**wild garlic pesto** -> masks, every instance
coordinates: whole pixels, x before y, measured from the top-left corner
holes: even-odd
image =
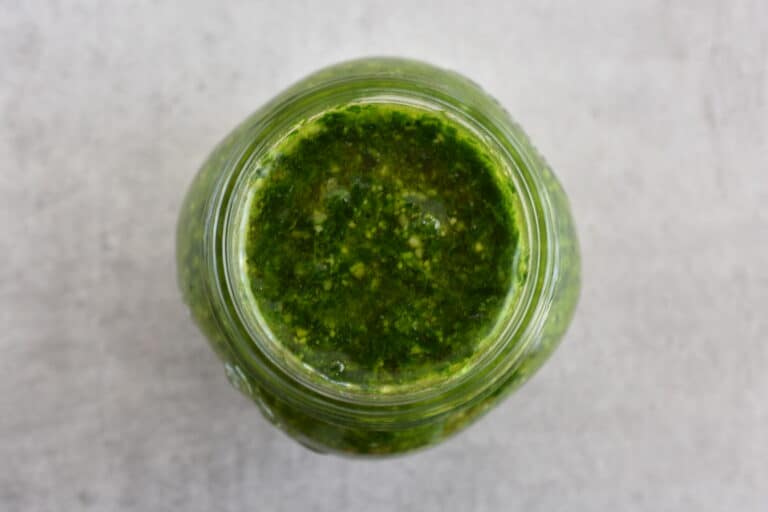
[[[400,454],[438,443],[466,427],[527,381],[554,350],[571,320],[580,288],[580,263],[577,238],[566,195],[549,166],[505,110],[475,83],[454,72],[402,58],[365,58],[324,68],[288,87],[233,129],[213,150],[192,181],[181,206],[176,239],[178,280],[185,305],[223,364],[225,374],[233,386],[252,399],[268,421],[316,452],[376,456]]]
[[[408,383],[420,379],[434,380],[462,370],[492,329],[515,281],[515,272],[521,245],[513,189],[504,183],[498,162],[468,129],[442,115],[402,105],[371,103],[330,110],[297,127],[261,161],[254,183],[245,242],[245,267],[252,293],[274,337],[300,361],[328,379],[369,387]]]

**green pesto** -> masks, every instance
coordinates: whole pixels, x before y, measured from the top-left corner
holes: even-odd
[[[504,179],[497,161],[469,130],[446,117],[403,105],[370,103],[331,110],[303,124],[282,141],[258,165],[247,225],[245,249],[246,274],[255,300],[274,337],[298,359],[330,380],[365,386],[392,385],[445,378],[469,363],[493,328],[514,284],[520,241],[514,192]]]
[[[192,316],[224,364],[227,377],[236,388],[251,398],[269,421],[309,448],[324,452],[377,456],[401,454],[440,442],[471,424],[530,378],[559,343],[572,316],[579,291],[579,250],[567,197],[545,160],[503,108],[472,82],[459,75],[416,61],[371,58],[339,64],[313,74],[287,89],[234,129],[212,152],[192,182],[182,203],[177,230],[177,271],[182,296]],[[394,353],[387,370],[383,362],[371,371],[340,353],[331,354],[310,343],[310,330],[293,333],[277,312],[269,325],[289,332],[278,341],[269,335],[257,313],[270,310],[263,297],[253,303],[251,263],[244,264],[246,242],[254,241],[246,228],[258,229],[256,200],[271,182],[271,171],[287,155],[298,155],[299,141],[310,141],[322,126],[317,113],[342,112],[351,105],[381,101],[382,96],[424,106],[438,120],[439,130],[456,127],[457,146],[473,138],[472,148],[485,165],[479,169],[495,173],[503,168],[508,174],[497,180],[500,193],[497,213],[507,212],[510,223],[509,249],[515,253],[509,293],[499,312],[495,330],[482,340],[489,325],[478,320],[476,336],[467,337],[472,348],[457,344],[452,352],[427,356],[399,358]],[[351,283],[371,282],[371,266],[355,266],[357,259],[348,266]],[[442,116],[441,110],[476,127],[483,139],[474,137]],[[295,365],[295,358],[279,359],[290,352],[301,358],[313,357],[318,370],[307,379],[306,365]],[[368,396],[350,391],[349,383],[374,384]],[[460,348],[484,356],[489,365],[473,364]],[[315,219],[325,232],[327,220],[312,211],[310,236],[315,230]],[[423,111],[406,110],[404,120],[420,118]],[[448,383],[444,377],[461,373],[469,378]],[[421,237],[410,250],[426,247]],[[314,380],[317,373],[333,382]],[[292,346],[292,338],[307,340]],[[511,183],[520,183],[519,196]],[[283,135],[298,126],[287,140]],[[451,184],[441,181],[437,190]],[[276,236],[274,244],[286,241]],[[404,169],[413,177],[415,169]],[[367,138],[362,147],[373,144]]]

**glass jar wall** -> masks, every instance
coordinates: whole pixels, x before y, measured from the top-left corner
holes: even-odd
[[[248,118],[218,145],[195,177],[182,206],[177,233],[178,278],[185,304],[221,359],[231,384],[253,399],[268,420],[308,447],[319,451],[363,455],[399,454],[441,441],[473,421],[526,380],[555,348],[571,319],[579,291],[579,255],[571,213],[562,187],[521,129],[493,99],[463,76],[416,61],[378,58],[353,61],[326,68],[295,84]]]

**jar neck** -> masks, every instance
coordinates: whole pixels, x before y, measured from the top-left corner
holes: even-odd
[[[418,422],[479,400],[499,389],[536,342],[546,311],[552,278],[553,247],[552,208],[536,168],[542,164],[530,150],[525,136],[493,101],[475,86],[459,76],[420,64],[404,62],[414,68],[393,77],[391,62],[381,61],[383,72],[355,69],[344,63],[336,73],[321,72],[333,80],[325,80],[314,75],[299,83],[255,114],[233,133],[236,143],[232,145],[226,172],[222,175],[209,210],[211,222],[206,233],[212,288],[230,327],[231,350],[241,369],[273,392],[303,408],[336,421],[357,422],[366,417],[403,424]],[[429,388],[392,394],[385,397],[346,392],[343,388],[319,385],[305,378],[303,373],[269,352],[264,342],[270,335],[241,282],[238,243],[242,238],[244,213],[247,209],[247,185],[258,159],[299,121],[331,107],[356,101],[406,102],[449,113],[470,129],[502,160],[516,191],[523,217],[527,261],[527,273],[514,305],[482,360],[463,376]],[[433,73],[441,73],[441,80],[434,80]]]

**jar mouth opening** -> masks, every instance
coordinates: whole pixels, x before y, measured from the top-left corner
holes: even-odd
[[[239,169],[232,175],[221,227],[222,243],[221,256],[226,286],[234,311],[248,335],[239,342],[251,345],[235,348],[250,352],[257,351],[267,358],[276,370],[275,374],[300,385],[310,394],[335,401],[363,406],[400,405],[433,401],[459,393],[461,389],[489,386],[505,368],[510,367],[526,350],[525,344],[519,335],[531,310],[535,306],[541,253],[538,212],[532,199],[532,192],[519,165],[496,135],[470,113],[462,109],[458,99],[444,98],[414,87],[405,80],[394,80],[385,86],[359,79],[346,81],[344,88],[335,82],[307,91],[300,102],[294,97],[278,106],[275,111],[282,109],[281,116],[276,116],[270,133],[244,151],[239,159]],[[467,129],[495,158],[506,179],[511,182],[521,217],[518,221],[520,249],[514,263],[518,267],[524,257],[527,270],[525,279],[512,285],[491,332],[479,345],[482,349],[457,371],[445,373],[441,378],[430,381],[424,379],[396,384],[363,386],[334,379],[301,362],[280,343],[261,314],[256,300],[244,274],[244,228],[248,223],[249,202],[253,200],[253,191],[249,184],[260,158],[274,147],[280,146],[282,140],[297,124],[340,106],[369,103],[399,104],[431,112],[438,112]]]

